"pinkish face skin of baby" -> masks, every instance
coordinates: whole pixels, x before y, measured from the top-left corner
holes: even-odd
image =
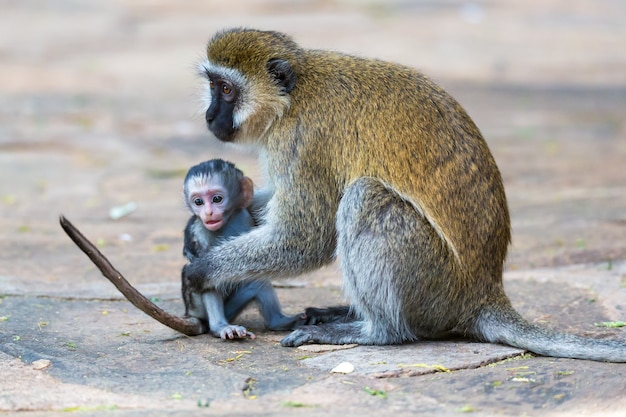
[[[232,212],[233,206],[228,191],[222,185],[220,181],[209,179],[208,183],[202,184],[189,184],[189,204],[195,215],[201,219],[206,229],[212,232],[218,231],[228,220]]]

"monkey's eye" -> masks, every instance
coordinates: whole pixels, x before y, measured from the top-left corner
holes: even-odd
[[[221,93],[222,97],[225,101],[229,103],[233,103],[237,98],[238,91],[236,87],[229,83],[225,82],[223,82],[221,86]]]
[[[203,200],[200,198],[196,198],[193,200],[193,204],[197,206],[202,206],[203,204]]]
[[[209,80],[209,85],[210,89],[214,90],[213,89],[215,88],[215,84],[213,80]]]
[[[222,202],[223,201],[223,197],[219,195],[215,195],[217,196],[213,196],[212,201],[214,203],[218,204]]]

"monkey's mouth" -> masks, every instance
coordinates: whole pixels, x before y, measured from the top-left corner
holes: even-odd
[[[221,220],[208,220],[204,222],[205,227],[209,230],[212,231],[216,231],[220,229],[221,228],[223,224],[223,220],[219,219]]]
[[[224,142],[231,142],[235,139],[235,135],[239,129],[230,125],[226,127],[213,121],[210,122],[207,122],[207,128],[219,141]]]

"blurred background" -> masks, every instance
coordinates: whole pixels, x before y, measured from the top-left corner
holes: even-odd
[[[56,219],[63,212],[108,254],[122,271],[133,271],[134,282],[172,281],[176,286],[181,264],[182,229],[187,216],[180,195],[183,174],[190,165],[209,158],[224,157],[240,165],[258,183],[263,183],[253,155],[218,145],[205,130],[196,66],[212,33],[224,28],[244,26],[288,32],[304,47],[330,49],[394,61],[420,69],[451,92],[469,112],[483,132],[502,170],[513,217],[514,242],[507,267],[513,269],[587,262],[609,262],[626,258],[626,3],[622,0],[526,0],[522,1],[398,0],[191,1],[139,0],[88,1],[70,0],[0,0],[0,278],[5,291],[76,291],[84,277],[93,277],[94,270],[61,232]],[[110,208],[134,202],[138,209],[118,221],[109,219]]]

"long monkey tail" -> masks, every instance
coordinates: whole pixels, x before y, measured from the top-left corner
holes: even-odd
[[[115,286],[125,297],[129,301],[136,307],[145,313],[149,316],[170,328],[186,335],[191,336],[207,333],[209,328],[196,318],[185,318],[172,315],[168,313],[153,303],[130,284],[119,271],[117,271],[104,255],[70,222],[62,215],[60,215],[60,224],[63,229],[72,240],[90,259],[107,279],[112,282]]]
[[[498,307],[488,306],[480,313],[474,324],[474,335],[482,340],[494,343],[499,343],[527,350],[542,356],[582,359],[610,362],[626,362],[626,341],[587,338],[570,334],[556,332],[529,322],[523,318],[514,310],[510,307]]]

